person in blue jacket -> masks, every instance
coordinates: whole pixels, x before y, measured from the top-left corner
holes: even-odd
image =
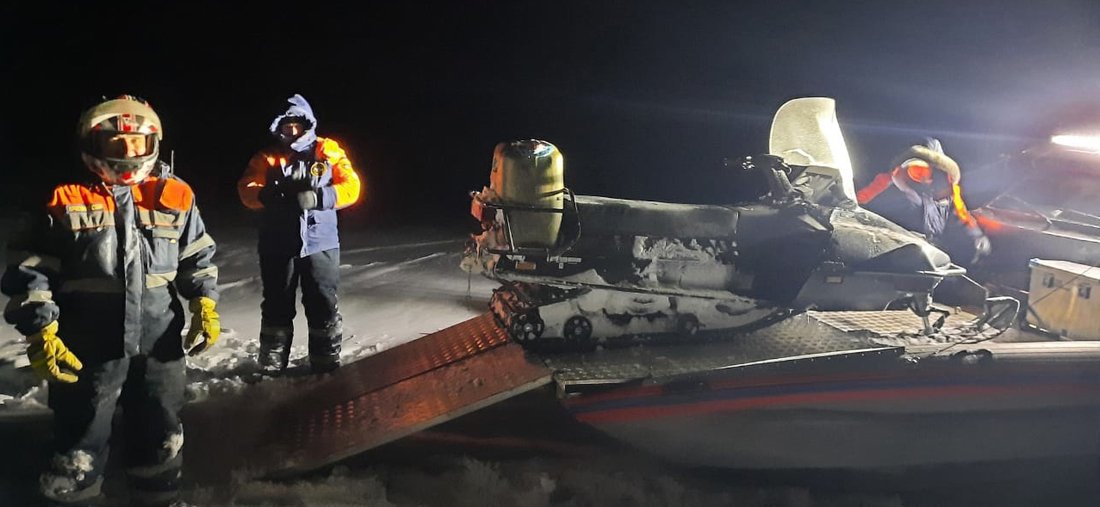
[[[258,249],[263,286],[259,363],[266,373],[280,373],[287,368],[294,331],[295,297],[299,284],[309,329],[308,336],[309,359],[312,370],[319,373],[331,371],[339,366],[342,337],[342,323],[337,304],[340,256],[336,211],[350,206],[359,200],[362,185],[345,152],[335,140],[316,136],[317,120],[309,104],[301,95],[296,94],[288,99],[290,106],[270,123],[269,130],[279,143],[254,154],[238,184],[238,193],[244,206],[261,212]]]
[[[7,266],[0,287],[11,300],[3,312],[6,320],[28,338],[27,352],[34,373],[49,382],[49,405],[54,415],[55,455],[40,480],[41,493],[54,504],[83,505],[99,501],[116,407],[121,406],[131,505],[147,506],[169,505],[177,500],[181,476],[183,431],[179,413],[184,403],[186,377],[184,353],[195,354],[215,344],[221,330],[216,308],[218,271],[212,260],[216,247],[203,222],[191,187],[171,175],[158,156],[163,131],[158,116],[146,102],[129,95],[99,103],[81,115],[78,130],[80,152],[91,177],[56,186],[41,213],[8,243]],[[179,297],[186,299],[192,315],[189,331],[182,337],[186,316]]]

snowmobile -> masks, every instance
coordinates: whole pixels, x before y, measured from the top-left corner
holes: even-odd
[[[827,98],[798,98],[785,103],[774,115],[767,154],[745,157],[727,164],[738,184],[730,193],[741,197],[733,203],[708,205],[656,202],[578,195],[564,185],[564,156],[552,143],[532,139],[497,144],[488,187],[471,193],[471,212],[482,228],[469,245],[462,267],[501,282],[491,301],[492,313],[512,339],[527,346],[555,343],[586,348],[617,341],[749,330],[771,324],[805,310],[876,310],[906,305],[923,318],[923,332],[933,333],[931,293],[944,278],[965,274],[947,255],[920,236],[856,205],[850,159],[836,117],[834,100]]]

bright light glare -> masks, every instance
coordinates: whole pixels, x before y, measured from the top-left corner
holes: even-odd
[[[1051,142],[1055,144],[1077,150],[1095,153],[1100,153],[1100,136],[1092,135],[1078,135],[1064,134],[1062,135],[1055,135],[1051,137]]]

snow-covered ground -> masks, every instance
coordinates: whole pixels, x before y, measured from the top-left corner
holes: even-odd
[[[576,437],[585,432],[532,410],[531,401],[560,410],[552,395],[536,392],[484,410],[305,476],[279,481],[240,478],[229,484],[188,484],[183,495],[195,505],[276,506],[601,506],[605,505],[672,506],[748,505],[805,506],[999,505],[1096,505],[1096,488],[1080,490],[1089,484],[1090,464],[1063,469],[1043,465],[1045,482],[1035,483],[1034,465],[1024,465],[1018,474],[970,469],[932,472],[925,486],[915,487],[912,477],[892,477],[893,485],[882,485],[876,478],[838,481],[818,474],[762,478],[735,472],[703,472],[675,467],[609,442]],[[467,228],[455,227],[343,230],[341,310],[345,321],[344,361],[354,361],[483,313],[494,283],[478,277],[470,278],[457,267]],[[215,348],[190,361],[188,394],[193,401],[239,390],[249,383],[266,381],[256,373],[255,351],[259,325],[260,281],[251,228],[212,228],[218,243],[222,299],[219,307],[225,332]],[[0,505],[32,505],[35,475],[46,455],[45,387],[34,380],[25,361],[23,338],[7,325],[0,326],[0,448],[8,459],[0,459]],[[109,473],[109,505],[125,505],[121,469]],[[525,427],[506,437],[478,435],[469,428],[513,428],[541,420],[546,427]],[[305,359],[305,342],[299,338],[293,357],[299,365]],[[303,315],[295,322],[299,337],[306,335]]]
[[[460,322],[483,312],[494,284],[481,277],[469,277],[457,267],[465,238],[460,228],[449,230],[414,228],[386,231],[350,231],[345,226],[341,259],[342,286],[339,305],[344,321],[343,361],[350,362]],[[221,298],[218,308],[223,329],[221,338],[214,348],[189,360],[189,396],[193,401],[220,392],[237,390],[246,383],[260,381],[256,360],[261,284],[255,248],[255,232],[247,227],[213,231],[218,244],[217,263],[219,267]],[[45,411],[46,384],[34,381],[25,354],[24,339],[10,326],[4,324],[0,329],[0,417],[26,416]],[[299,304],[291,366],[306,360],[306,321]],[[0,295],[0,305],[6,305],[8,299]]]

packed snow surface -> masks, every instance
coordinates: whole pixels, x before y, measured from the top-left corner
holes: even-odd
[[[345,227],[342,232],[340,311],[344,321],[343,361],[349,362],[404,343],[483,313],[495,283],[463,272],[458,267],[465,237],[462,230],[416,229],[355,231]],[[192,401],[227,392],[236,392],[248,383],[261,381],[256,360],[260,322],[261,283],[254,231],[245,228],[213,232],[218,245],[220,301],[217,307],[224,331],[215,347],[188,360],[188,397]],[[46,412],[46,384],[35,381],[26,358],[24,339],[9,325],[0,326],[0,419]],[[291,365],[305,365],[307,325],[299,303]],[[7,304],[7,298],[0,295],[0,306]],[[64,339],[64,329],[58,335]]]

